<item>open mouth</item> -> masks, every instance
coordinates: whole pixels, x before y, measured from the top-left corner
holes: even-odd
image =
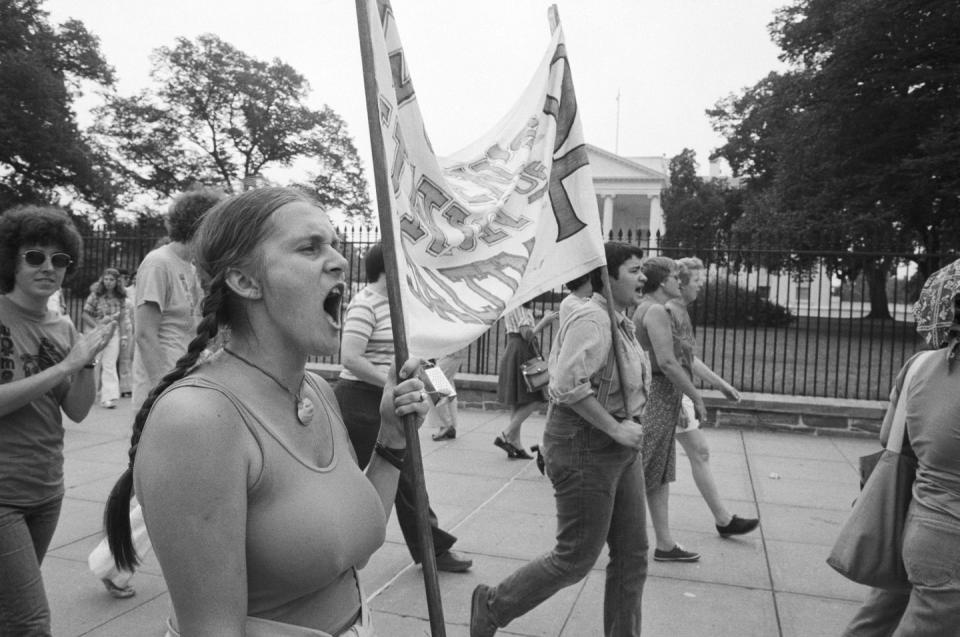
[[[341,313],[344,288],[344,284],[340,283],[333,287],[326,297],[323,304],[324,310],[330,318],[331,322],[339,328],[341,321]]]

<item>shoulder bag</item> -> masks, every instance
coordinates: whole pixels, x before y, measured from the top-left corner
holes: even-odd
[[[907,512],[912,496],[912,487],[916,476],[917,459],[901,454],[902,445],[907,436],[905,419],[907,394],[914,373],[933,352],[928,352],[916,359],[907,371],[897,401],[887,444],[870,472],[870,455],[861,459],[862,471],[869,471],[869,475],[849,517],[841,529],[827,561],[830,566],[852,581],[877,588],[902,588],[910,586],[902,558],[903,536]]]
[[[549,372],[548,365],[540,353],[539,348],[535,344],[531,344],[531,348],[536,352],[535,356],[522,363],[521,368],[521,373],[529,392],[535,392],[540,391],[546,387],[549,383]]]

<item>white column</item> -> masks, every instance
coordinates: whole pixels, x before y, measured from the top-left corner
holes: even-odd
[[[613,212],[615,195],[605,195],[603,201],[603,208],[601,220],[602,226],[602,233],[604,241],[606,241],[612,227],[613,217]]]
[[[650,202],[650,208],[649,229],[651,236],[650,245],[656,247],[656,238],[658,231],[662,237],[665,231],[662,209],[660,203],[660,194],[648,195]]]

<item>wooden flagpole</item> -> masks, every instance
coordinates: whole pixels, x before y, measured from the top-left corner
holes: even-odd
[[[378,106],[378,90],[374,64],[368,0],[356,0],[356,7],[374,177],[379,216],[396,362],[398,371],[408,356],[405,326],[400,290],[397,247],[394,242],[394,221],[392,215],[391,192]],[[445,627],[436,566],[436,561],[427,504],[426,489],[419,437],[415,415],[407,415],[403,420],[407,448],[405,462],[414,481],[417,531],[432,637],[445,637]]]
[[[612,346],[614,350],[615,361],[622,388],[625,377],[624,373],[625,363],[623,359],[623,353],[619,347],[620,337],[608,269],[605,264],[601,268],[601,279],[603,283],[603,294],[606,300],[607,310],[611,323]],[[557,5],[551,5],[548,9],[548,18],[552,34],[558,28],[560,23]]]

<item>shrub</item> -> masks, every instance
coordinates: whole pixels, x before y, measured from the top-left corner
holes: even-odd
[[[691,308],[691,316],[695,325],[780,327],[788,325],[794,319],[788,309],[770,301],[755,291],[742,288],[731,282],[721,282],[711,281],[701,289],[699,297]]]

